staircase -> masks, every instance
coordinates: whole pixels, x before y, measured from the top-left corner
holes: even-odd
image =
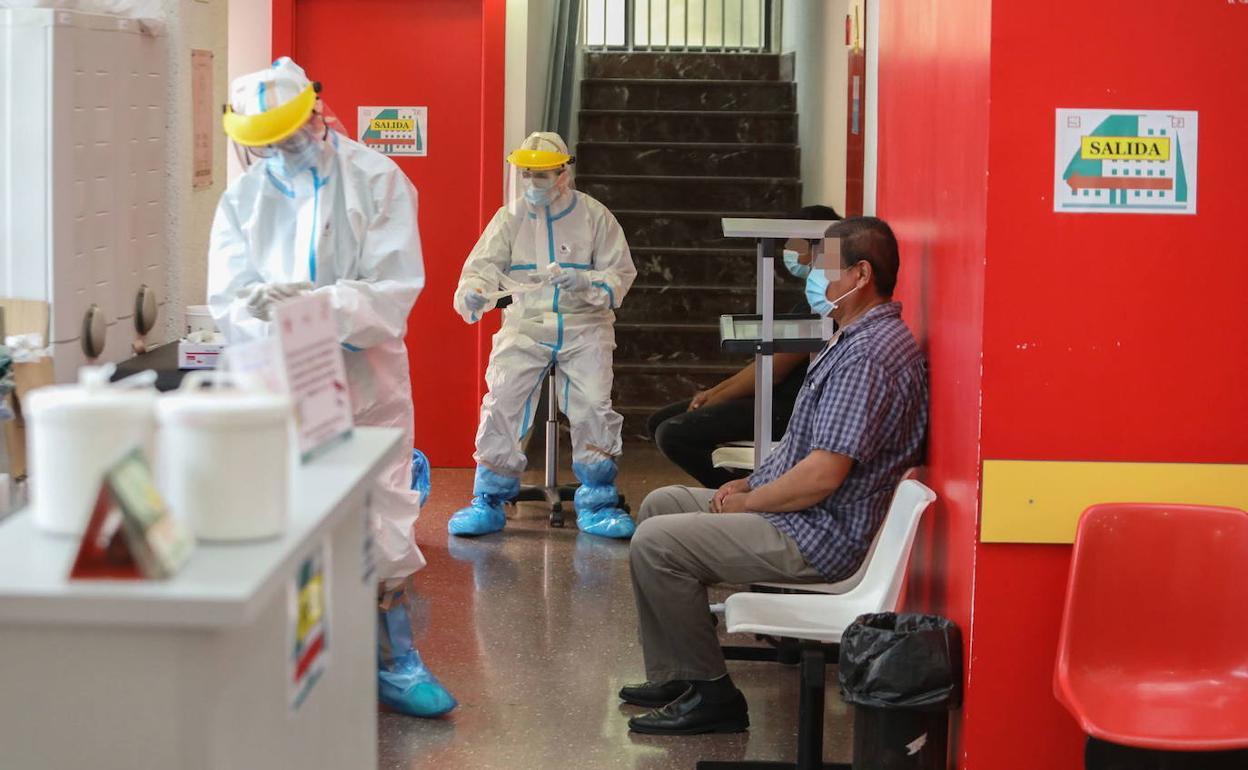
[[[719,352],[719,315],[755,312],[755,244],[744,240],[723,238],[721,220],[724,216],[788,216],[800,208],[801,186],[794,83],[782,77],[781,56],[768,54],[654,53],[590,53],[586,54],[576,155],[577,187],[611,208],[625,231],[638,272],[636,283],[617,315],[614,408],[624,416],[624,438],[646,438],[646,418],[660,406],[689,397],[739,369],[745,361]],[[799,282],[782,280],[787,274],[777,259],[776,308],[781,313],[803,298]]]

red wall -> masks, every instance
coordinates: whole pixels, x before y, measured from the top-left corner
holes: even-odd
[[[1027,4],[1001,1],[993,4],[987,260],[984,310],[983,457],[993,459],[1248,462],[1248,399],[1243,395],[1248,362],[1248,326],[1243,313],[1248,282],[1248,247],[1236,224],[1243,220],[1244,128],[1248,122],[1248,7],[1215,0],[1177,4],[1169,0],[1104,0],[1093,7],[1073,0]],[[964,734],[968,768],[1080,768],[1081,733],[1052,695],[1052,670],[1070,551],[1068,546],[982,545],[976,567],[973,683]],[[1198,214],[1194,216],[1054,214],[1052,208],[1054,109],[1061,107],[1198,110],[1199,114]]]
[[[274,55],[291,54],[313,78],[325,84],[325,99],[354,137],[358,105],[428,106],[429,110],[429,156],[395,159],[419,190],[419,218],[427,283],[409,321],[407,343],[410,354],[416,422],[416,443],[436,466],[470,466],[490,330],[467,326],[451,308],[452,295],[464,259],[501,201],[502,167],[504,0],[274,0]]]
[[[878,213],[892,225],[900,242],[902,260],[898,297],[904,303],[903,315],[927,350],[931,379],[931,420],[927,480],[939,497],[927,515],[911,561],[907,608],[937,612],[953,618],[963,629],[965,660],[972,660],[971,607],[979,499],[980,356],[982,339],[988,121],[988,53],[990,0],[955,3],[929,1],[880,4]]]

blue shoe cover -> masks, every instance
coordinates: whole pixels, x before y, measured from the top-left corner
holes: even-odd
[[[500,475],[483,466],[477,466],[474,483],[474,497],[470,505],[456,512],[448,522],[449,534],[461,536],[478,536],[502,531],[505,525],[504,502],[514,499],[519,493],[519,479]]]
[[[501,502],[492,506],[487,499],[482,497],[474,497],[470,505],[454,513],[448,523],[448,531],[451,535],[462,536],[479,536],[502,531],[505,526],[505,516]]]
[[[630,539],[635,532],[636,526],[629,514],[620,509],[613,508],[603,511],[577,511],[577,523],[580,531],[588,534],[615,539]]]
[[[575,505],[579,530],[588,534],[617,539],[630,539],[636,529],[635,524],[629,515],[617,507],[618,493],[614,483],[618,470],[614,460],[604,460],[594,463],[573,463],[573,471],[581,483],[575,494]]]
[[[426,506],[431,490],[430,468],[427,457],[418,449],[412,449],[412,484],[411,489],[419,493],[421,507]]]
[[[379,634],[387,634],[392,660],[384,660],[385,653],[383,645],[378,645],[378,695],[380,703],[394,710],[410,716],[428,718],[442,716],[457,707],[457,701],[426,667],[412,644],[409,619],[405,606],[400,602],[388,611],[379,613]]]

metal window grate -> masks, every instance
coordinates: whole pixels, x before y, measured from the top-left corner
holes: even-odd
[[[582,39],[587,50],[604,51],[742,52],[763,53],[772,51],[774,0],[582,0]]]

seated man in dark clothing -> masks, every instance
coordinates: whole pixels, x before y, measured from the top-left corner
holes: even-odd
[[[707,586],[720,583],[839,581],[853,574],[865,557],[904,471],[921,462],[928,418],[928,385],[924,359],[892,296],[900,263],[896,241],[886,222],[864,216],[837,223],[829,235],[839,238],[839,266],[835,252],[821,258],[817,283],[839,329],[810,366],[784,439],[749,478],[731,481],[717,490],[670,486],[651,492],[642,504],[630,550],[631,571],[648,682],[623,688],[619,696],[628,703],[658,708],[629,720],[632,731],[659,734],[744,731],[749,723],[746,700],[729,678],[708,606]]]
[[[649,431],[661,452],[704,487],[715,488],[743,474],[713,467],[711,456],[717,446],[733,442],[753,440],[755,367],[752,362],[743,369],[709,389],[696,393],[692,399],[673,403],[658,410],[648,420]],[[772,436],[778,438],[784,435],[798,394],[805,378],[809,357],[806,353],[776,353],[773,359]],[[791,239],[785,243],[783,259],[788,272],[804,283],[811,269],[811,245],[803,239]],[[817,205],[803,208],[795,218],[814,220],[839,220],[840,216],[830,207]],[[809,313],[811,308],[804,302],[788,312]]]

